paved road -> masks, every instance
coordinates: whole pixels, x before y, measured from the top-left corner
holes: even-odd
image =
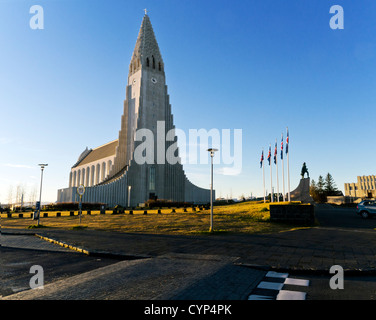
[[[43,267],[44,273],[44,283],[52,283],[61,279],[67,279],[74,275],[112,264],[119,261],[114,259],[91,257],[82,255],[73,251],[68,251],[44,241],[32,236],[15,236],[19,239],[6,239],[13,236],[1,236],[2,246],[0,246],[0,254],[1,258],[0,269],[1,278],[0,285],[0,297],[30,289],[29,281],[34,274],[30,274],[30,268],[34,265],[39,265]],[[17,242],[21,245],[28,243],[28,249],[16,248]],[[4,247],[5,242],[12,245],[11,247]],[[33,242],[35,244],[35,248],[30,247]]]
[[[376,300],[376,276],[362,275],[347,275],[345,271],[344,276],[344,289],[338,289],[334,290],[330,288],[329,282],[332,275],[318,275],[312,274],[298,275],[290,274],[293,276],[306,279],[310,281],[310,285],[304,290],[307,294],[307,300]]]
[[[338,289],[332,290],[329,285],[330,278],[334,275],[326,274],[328,275],[306,274],[303,276],[310,281],[310,285],[307,289],[307,299],[312,300],[376,300],[376,276],[366,274],[347,274],[344,272],[344,290]],[[361,250],[368,250],[374,237],[373,233],[376,227],[376,218],[363,219],[356,214],[356,208],[342,208],[325,204],[317,204],[316,216],[322,229],[330,232],[335,229],[339,230],[343,230],[354,235],[364,234],[368,234],[370,239],[370,243],[365,245]]]
[[[156,299],[189,300],[246,300],[249,294],[266,272],[234,264],[236,257],[208,255],[170,253],[142,259],[120,261],[113,259],[84,255],[61,247],[31,235],[2,235],[2,244],[0,248],[1,260],[0,271],[3,277],[0,286],[0,294],[3,300],[32,299],[48,299],[69,300],[98,299],[125,300],[139,299],[152,300]],[[29,283],[31,276],[29,268],[34,265],[39,265],[43,267],[45,277],[43,290],[30,290]]]
[[[325,204],[316,205],[315,215],[319,222],[321,227],[344,228],[348,229],[363,230],[365,229],[372,230],[376,227],[376,218],[363,219],[356,214],[356,208],[346,208],[336,207],[331,205]]]
[[[100,232],[92,230],[73,231],[48,230],[41,232],[46,236],[92,251],[102,251],[125,255],[135,255],[147,257],[147,259],[118,261],[118,260],[84,256],[80,254],[64,252],[56,246],[31,236],[7,236],[7,248],[1,248],[2,259],[5,256],[5,275],[10,275],[1,288],[0,295],[6,296],[13,292],[25,290],[30,276],[29,272],[30,264],[42,264],[46,272],[46,284],[44,292],[22,292],[8,297],[12,299],[45,299],[50,298],[87,299],[244,299],[265,275],[265,271],[250,266],[265,266],[289,270],[291,276],[302,277],[310,280],[311,284],[307,290],[307,299],[372,299],[375,295],[375,281],[374,274],[360,277],[364,271],[374,272],[376,268],[376,239],[374,230],[376,219],[364,220],[357,216],[354,209],[333,208],[327,205],[318,205],[316,212],[321,227],[267,235],[181,236],[127,234]],[[327,290],[330,276],[326,273],[333,264],[340,264],[347,270],[357,272],[346,275],[345,287],[352,290],[338,291]],[[33,246],[32,241],[39,243],[38,251],[13,249],[18,246]],[[43,251],[43,245],[50,246]],[[305,270],[304,276],[298,271]]]
[[[229,300],[246,300],[253,287],[260,281],[265,272],[234,265],[231,259],[226,259],[222,257],[208,256],[189,256],[183,255],[174,257],[168,256],[135,260],[126,260],[87,272],[81,273],[71,277],[45,285],[44,290],[32,290],[20,292],[9,297],[11,299],[47,299],[70,300],[84,299],[137,300],[163,300],[167,299],[178,300],[206,300],[210,299]]]

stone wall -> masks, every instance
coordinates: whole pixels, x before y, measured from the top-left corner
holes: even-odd
[[[284,205],[270,205],[270,218],[272,222],[284,222],[298,224],[309,225],[313,224],[315,219],[314,214],[314,205],[308,204],[301,205],[299,204],[288,204]]]
[[[314,203],[313,199],[310,195],[310,177],[301,179],[297,188],[291,192],[291,201],[299,201],[303,203]]]

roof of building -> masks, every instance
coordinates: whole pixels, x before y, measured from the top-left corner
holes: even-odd
[[[154,56],[155,61],[163,64],[163,62],[159,47],[154,33],[153,28],[148,15],[145,13],[139,32],[136,42],[131,61],[132,64],[136,59],[147,58],[152,59]],[[152,63],[152,61],[149,62]],[[140,61],[143,62],[145,61]]]
[[[114,156],[116,152],[116,148],[118,144],[118,139],[115,140],[110,142],[91,150],[91,151],[84,156],[81,160],[76,163],[73,167],[75,167],[87,164],[107,157]]]

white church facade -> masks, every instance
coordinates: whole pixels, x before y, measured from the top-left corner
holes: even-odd
[[[128,83],[126,89],[126,96],[118,139],[93,149],[85,149],[71,169],[68,188],[58,190],[57,203],[77,201],[77,188],[80,184],[85,186],[85,193],[81,201],[88,203],[104,203],[110,206],[118,205],[127,206],[135,206],[150,199],[157,199],[204,204],[210,202],[210,190],[201,188],[188,181],[180,162],[166,161],[160,161],[160,154],[166,155],[169,147],[177,142],[176,135],[167,141],[158,139],[159,124],[163,123],[165,132],[174,132],[173,117],[168,95],[164,69],[164,64],[149,17],[146,13],[143,19],[129,67]],[[142,142],[136,137],[138,129],[146,129],[151,132],[154,140],[154,153],[149,161],[140,164],[135,157],[135,151]]]

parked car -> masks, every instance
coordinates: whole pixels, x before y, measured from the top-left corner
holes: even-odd
[[[370,200],[364,200],[357,205],[357,214],[359,214],[362,218],[366,218],[365,219],[373,216],[376,215],[376,201]]]

